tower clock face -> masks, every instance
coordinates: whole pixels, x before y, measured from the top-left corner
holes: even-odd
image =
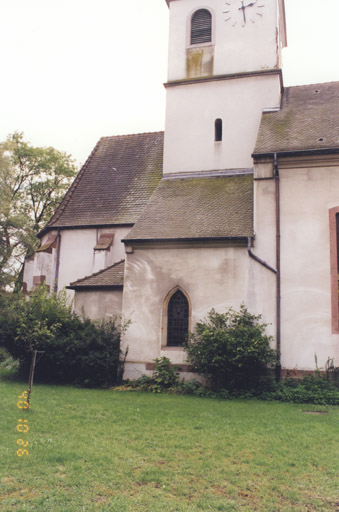
[[[262,18],[265,5],[263,0],[225,0],[225,8],[223,12],[225,15],[225,21],[232,26],[236,26],[236,25],[244,27],[247,25],[256,23],[258,21]]]

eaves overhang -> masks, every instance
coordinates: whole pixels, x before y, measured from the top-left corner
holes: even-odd
[[[193,237],[171,238],[147,238],[125,239],[121,240],[125,245],[129,245],[139,243],[164,243],[195,242],[199,243],[204,242],[232,241],[243,242],[247,242],[249,236],[240,236],[236,237]]]
[[[76,291],[87,291],[102,290],[106,290],[123,289],[123,285],[85,285],[81,286],[81,285],[76,286],[78,285],[71,286],[73,285],[70,285],[66,286],[66,289],[70,289]]]
[[[172,87],[180,86],[185,85],[193,85],[208,82],[220,81],[233,80],[237,80],[241,78],[260,77],[264,77],[268,75],[279,75],[281,87],[283,90],[283,81],[282,70],[279,68],[271,68],[273,69],[256,70],[226,74],[218,75],[213,75],[200,77],[179,79],[177,80],[172,80],[163,84],[166,89]]]
[[[319,149],[309,149],[299,150],[281,151],[277,151],[254,153],[251,155],[254,160],[258,160],[270,158],[274,158],[275,154],[278,157],[294,157],[303,156],[322,155],[339,154],[339,148],[323,148]]]

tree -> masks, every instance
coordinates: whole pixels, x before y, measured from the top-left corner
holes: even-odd
[[[230,308],[224,313],[217,313],[213,309],[209,312],[207,320],[196,323],[195,332],[190,334],[185,346],[189,361],[193,364],[194,370],[208,378],[214,389],[242,390],[255,389],[268,372],[268,367],[276,362],[276,352],[269,347],[272,337],[265,334],[266,324],[262,324],[260,315],[256,316],[248,312],[247,308],[243,304],[238,312]]]
[[[72,309],[72,305],[67,297],[66,290],[62,290],[58,294],[49,292],[47,286],[41,285],[32,292],[29,301],[22,292],[7,294],[0,294],[0,348],[4,349],[14,358],[19,361],[20,373],[26,378],[29,372],[33,349],[44,353],[36,370],[35,379],[42,381],[61,383],[73,383],[89,386],[104,386],[116,384],[120,351],[120,337],[127,324],[122,325],[118,320],[113,318],[108,321],[95,322],[83,317],[79,317]]]
[[[25,258],[32,255],[38,244],[36,236],[43,226],[49,219],[62,199],[76,173],[76,168],[73,160],[70,156],[51,147],[46,148],[34,147],[25,141],[22,133],[15,132],[7,138],[5,142],[0,143],[0,290],[17,283],[21,275]]]

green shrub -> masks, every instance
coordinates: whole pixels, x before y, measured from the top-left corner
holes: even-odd
[[[180,394],[186,394],[191,395],[198,394],[202,391],[201,390],[205,389],[201,383],[195,380],[191,380],[187,381],[182,381],[178,383],[177,388],[177,393]]]
[[[129,387],[136,390],[141,391],[150,391],[153,381],[152,377],[146,376],[148,375],[144,375],[138,379],[132,381],[128,381],[124,383],[125,387]]]
[[[280,382],[274,386],[273,390],[268,392],[264,392],[259,395],[259,398],[266,400],[276,400],[285,402],[306,403],[324,405],[339,405],[339,391],[335,385],[328,379],[326,375],[315,374],[313,375],[309,375],[300,380],[290,378]]]
[[[195,371],[207,377],[213,389],[242,390],[250,390],[262,385],[263,381],[268,378],[268,369],[276,360],[276,355],[274,350],[270,348],[271,337],[265,334],[266,324],[260,323],[261,317],[250,314],[243,304],[238,313],[231,308],[225,313],[221,314],[212,309],[208,315],[207,320],[198,322],[194,333],[190,334],[185,345],[189,360],[193,365]]]
[[[7,359],[10,355],[6,349],[2,347],[0,347],[0,363],[1,363]]]
[[[78,317],[73,311],[64,291],[57,294],[49,294],[47,288],[42,286],[33,293],[29,299],[20,294],[0,301],[1,316],[0,321],[0,346],[5,348],[20,364],[20,371],[27,376],[31,362],[32,350],[37,350],[45,352],[39,359],[36,367],[35,380],[64,383],[72,383],[88,386],[103,386],[115,384],[120,352],[120,337],[121,331],[114,320],[97,323],[85,318]]]
[[[179,385],[180,387],[179,378],[179,369],[177,366],[173,366],[170,360],[166,357],[162,357],[154,359],[155,364],[152,377],[145,375],[136,380],[125,383],[125,386],[142,391],[150,391],[154,393],[158,393],[169,390],[176,393]]]
[[[332,358],[328,358],[325,365],[325,370],[326,378],[337,388],[339,388],[339,367],[335,367],[334,364],[334,359]]]
[[[179,381],[179,377],[178,368],[173,366],[170,360],[166,357],[163,357],[154,359],[155,365],[154,370],[152,378],[153,384],[153,391],[156,391],[156,389],[165,390],[163,389],[168,389],[177,385]]]

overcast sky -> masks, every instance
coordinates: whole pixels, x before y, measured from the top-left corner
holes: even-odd
[[[167,66],[168,10],[165,0],[0,0],[0,45],[1,49],[0,112],[0,141],[15,130],[24,132],[26,140],[37,146],[52,146],[73,155],[79,163],[83,163],[97,141],[102,136],[163,130],[165,111],[165,91],[162,84],[166,81]],[[339,0],[286,0],[288,48],[283,53],[284,85],[294,85],[339,80]]]

